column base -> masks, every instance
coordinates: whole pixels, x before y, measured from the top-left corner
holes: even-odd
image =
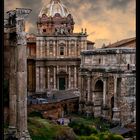
[[[6,139],[10,138],[8,139],[12,138],[10,139],[14,138],[13,139],[15,138],[16,140],[17,131],[16,127],[12,126],[9,126],[8,131],[6,135]]]
[[[113,107],[113,113],[114,111],[113,116],[113,117],[112,121],[118,123],[120,123],[120,110],[119,109],[115,107],[114,109]]]
[[[19,133],[21,132],[18,132],[17,137],[19,140],[32,140],[28,131],[27,129],[26,131],[22,132],[22,134]]]

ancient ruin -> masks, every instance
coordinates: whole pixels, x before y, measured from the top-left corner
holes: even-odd
[[[9,129],[9,135],[11,135],[16,138],[20,139],[29,140],[30,138],[27,128],[27,64],[26,51],[27,45],[26,41],[25,24],[25,18],[30,14],[31,10],[22,8],[18,8],[15,10],[9,11],[6,13],[10,16],[5,24],[5,33],[6,41],[5,45],[8,49],[9,55],[5,56],[9,58],[7,62],[9,74],[6,79],[9,79]]]
[[[16,10],[8,11],[8,18],[5,22],[4,28],[5,44],[5,48],[4,52],[5,58],[5,71],[4,78],[9,81],[9,134],[10,134],[19,139],[23,139],[27,140],[30,139],[27,128],[27,111],[36,110],[42,111],[42,110],[50,108],[48,114],[54,114],[58,117],[61,116],[64,111],[65,105],[68,112],[75,111],[86,115],[87,116],[102,117],[111,121],[116,122],[123,126],[132,122],[136,122],[136,75],[136,62],[135,60],[136,42],[135,38],[125,39],[109,45],[98,49],[94,48],[94,42],[87,40],[87,30],[82,28],[80,33],[74,33],[74,25],[75,23],[73,17],[66,6],[62,2],[61,0],[51,0],[50,4],[43,7],[38,16],[37,23],[37,34],[25,34],[25,18],[29,15],[31,11],[30,9],[18,8]],[[39,105],[31,105],[29,104],[27,109],[27,96],[41,97],[62,95],[66,93],[65,99],[58,100],[53,104],[57,106],[53,109],[51,101],[47,104]],[[45,117],[45,110],[44,115]]]

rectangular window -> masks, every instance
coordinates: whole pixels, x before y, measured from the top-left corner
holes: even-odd
[[[64,55],[64,47],[60,47],[60,55]]]
[[[49,51],[51,55],[53,52],[53,46],[50,46]]]

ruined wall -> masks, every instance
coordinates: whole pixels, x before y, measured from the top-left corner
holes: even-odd
[[[80,105],[81,112],[83,111],[88,114],[94,114],[95,117],[101,116],[113,121],[121,123],[121,125],[125,125],[134,121],[135,121],[135,97],[136,81],[135,76],[136,78],[135,71],[136,70],[135,63],[135,48],[129,49],[131,48],[107,48],[105,49],[98,49],[91,51],[85,51],[81,53],[82,57],[81,67],[80,71],[82,80],[81,90]],[[97,82],[101,81],[100,84]]]

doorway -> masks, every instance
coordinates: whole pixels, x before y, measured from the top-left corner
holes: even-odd
[[[59,80],[59,90],[65,90],[66,86],[66,82],[64,77],[60,77]]]

